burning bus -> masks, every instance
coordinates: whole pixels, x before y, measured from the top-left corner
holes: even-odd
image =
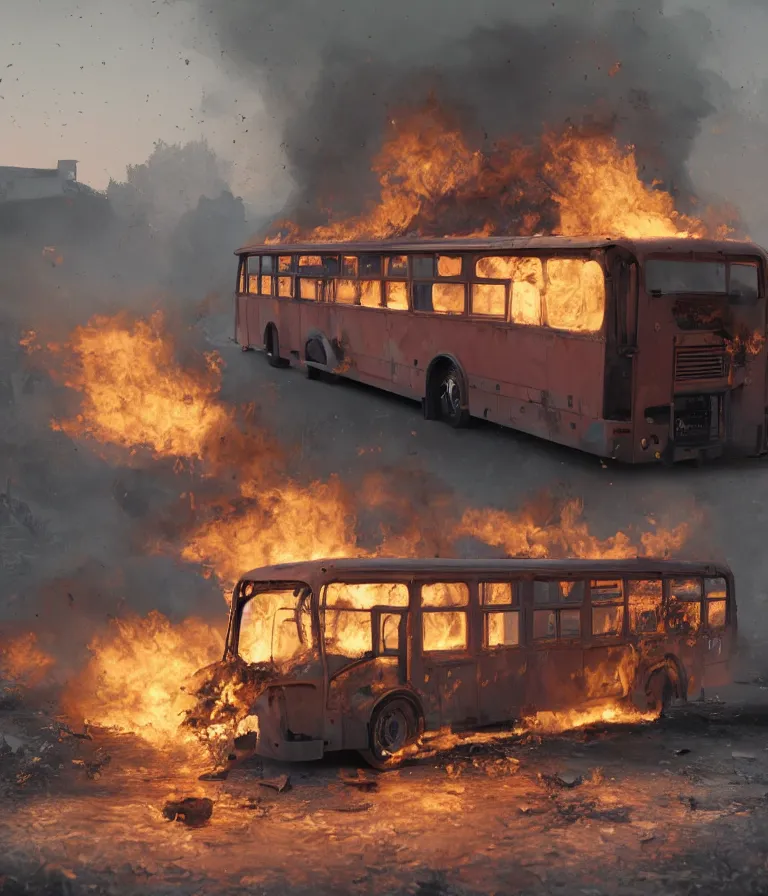
[[[479,239],[426,239],[367,242],[248,245],[240,248],[234,335],[243,349],[262,346],[272,366],[303,366],[309,376],[340,375],[422,402],[425,415],[459,428],[477,417],[603,457],[634,463],[763,454],[766,450],[766,253],[753,243],[695,238],[614,239],[498,237]]]
[[[595,709],[593,718],[637,718],[638,713],[658,715],[674,700],[686,700],[689,693],[727,683],[736,634],[736,607],[732,571],[721,565],[661,560],[503,560],[493,561],[368,559],[316,561],[273,566],[251,571],[235,586],[223,662],[207,672],[196,715],[187,722],[204,726],[220,722],[228,711],[248,732],[256,754],[283,760],[314,760],[333,750],[358,750],[374,768],[392,768],[414,750],[423,732],[445,728],[469,730],[505,724],[537,712]]]

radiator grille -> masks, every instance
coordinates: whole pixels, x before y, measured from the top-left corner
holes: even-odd
[[[718,379],[724,377],[726,373],[726,354],[723,346],[689,346],[677,348],[675,356],[675,381],[683,381],[709,379]]]

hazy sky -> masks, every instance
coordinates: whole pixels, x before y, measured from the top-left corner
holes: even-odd
[[[163,0],[0,0],[0,164],[54,168],[58,159],[73,158],[79,161],[78,179],[102,189],[111,177],[123,179],[127,164],[145,161],[157,139],[175,143],[205,136],[219,153],[235,163],[238,188],[258,193],[265,168],[279,166],[279,137],[275,142],[260,107],[258,94],[245,84],[233,85],[217,68],[214,51],[202,52],[206,24],[194,21],[195,6]]]
[[[280,139],[261,106],[257,85],[231,81],[219,68],[217,42],[205,19],[205,5],[181,0],[0,0],[0,164],[54,167],[59,157],[79,160],[79,180],[103,188],[110,177],[124,178],[126,164],[145,161],[155,141],[182,142],[204,136],[224,158],[234,162],[234,188],[254,200],[268,201],[286,190]],[[755,116],[763,112],[768,64],[764,51],[768,29],[768,0],[667,0],[672,9],[691,5],[710,13],[714,40],[708,61],[743,92],[744,104]]]

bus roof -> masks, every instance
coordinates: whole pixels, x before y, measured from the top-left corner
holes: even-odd
[[[612,247],[622,247],[638,255],[660,252],[748,255],[765,255],[765,251],[755,243],[732,240],[713,240],[681,237],[636,239],[626,238],[572,237],[554,236],[514,237],[501,236],[482,238],[420,238],[371,241],[275,243],[266,244],[258,243],[247,244],[236,250],[235,255],[262,254],[315,254],[349,252],[389,252],[393,253],[422,252],[495,252],[529,250],[545,250],[582,251]]]
[[[376,559],[331,559],[282,564],[253,569],[241,578],[246,581],[268,581],[301,582],[320,578],[330,581],[337,576],[364,576],[370,579],[377,576],[392,577],[465,575],[502,576],[518,573],[533,575],[540,574],[550,576],[557,571],[565,574],[630,575],[732,576],[727,564],[650,558],[622,560],[591,559],[507,559],[485,560],[437,559]]]

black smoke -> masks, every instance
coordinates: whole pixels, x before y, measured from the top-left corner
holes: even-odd
[[[661,0],[640,4],[626,0],[534,4],[496,0],[475,3],[396,0],[384,6],[371,0],[326,0],[322,3],[291,0],[276,5],[266,0],[232,0],[228,4],[205,5],[224,59],[238,76],[249,75],[265,97],[272,118],[282,125],[283,146],[296,188],[285,212],[304,227],[321,222],[328,207],[341,216],[359,211],[378,191],[371,164],[392,118],[432,96],[460,122],[472,145],[488,151],[496,141],[513,136],[534,143],[545,128],[586,127],[614,133],[622,143],[636,145],[642,177],[679,195],[682,206],[691,189],[686,164],[702,124],[729,88],[701,62],[710,38],[709,21],[699,12],[666,15]]]

